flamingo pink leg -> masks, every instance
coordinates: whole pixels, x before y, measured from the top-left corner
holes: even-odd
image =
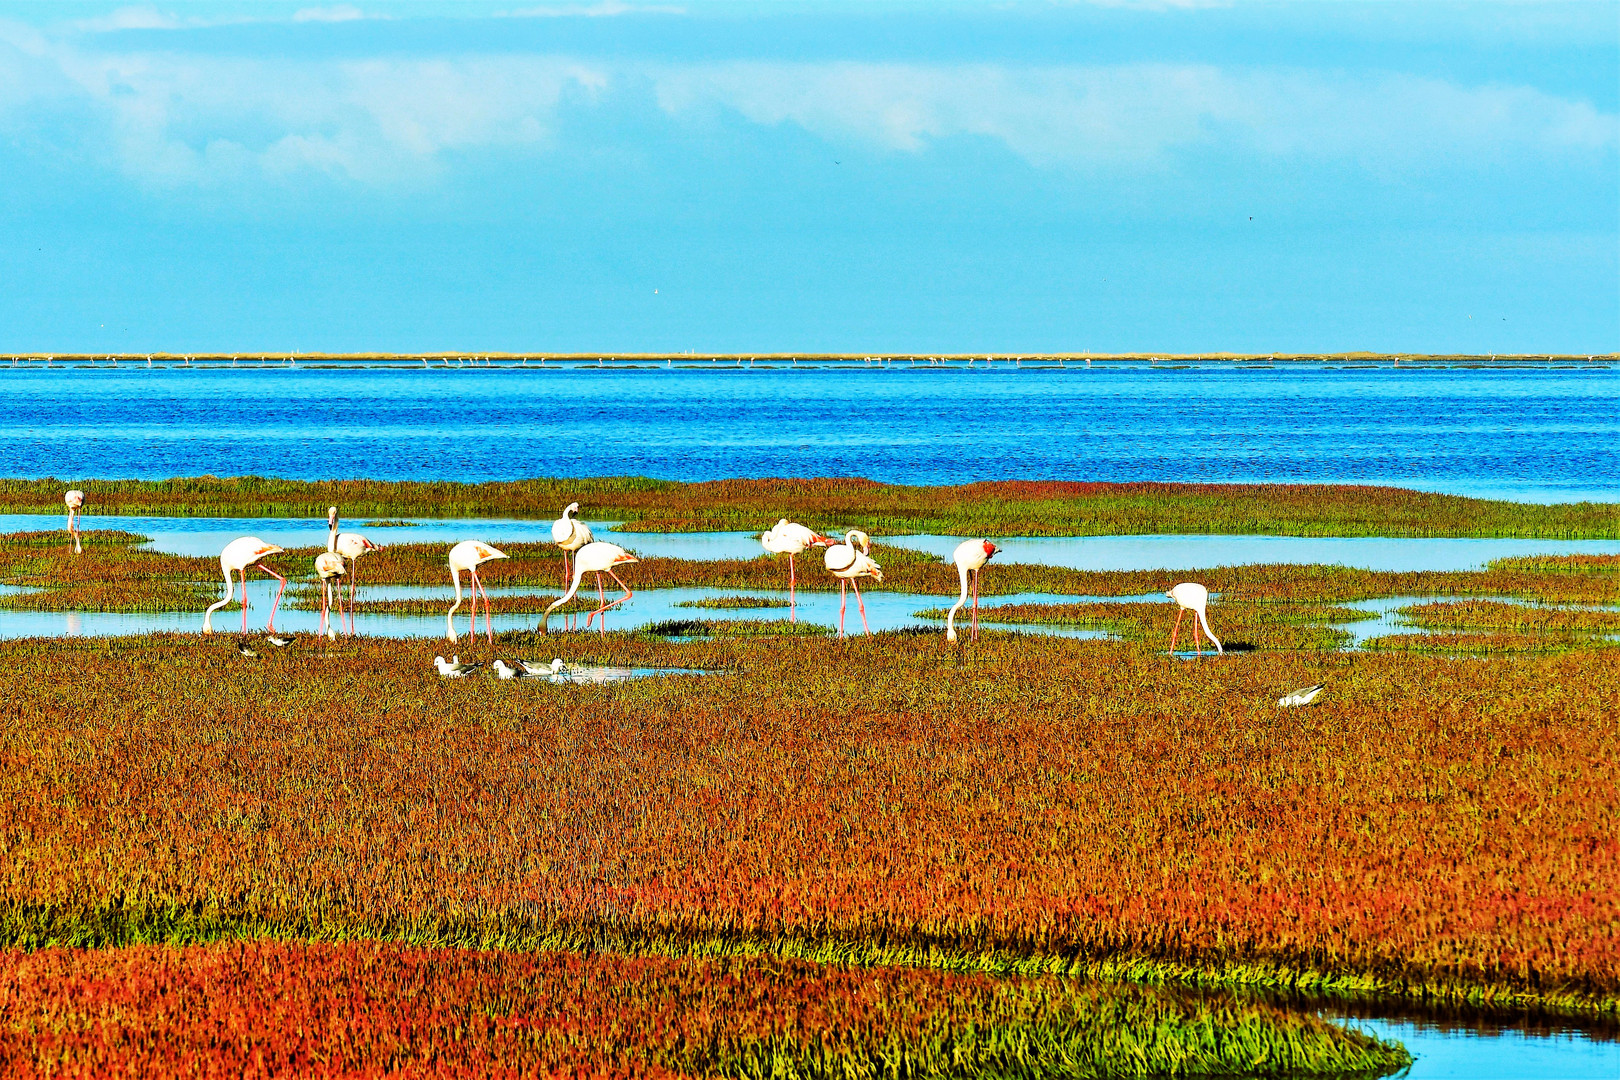
[[[863,625],[863,629],[869,637],[871,634],[864,611],[864,602],[858,585],[858,581],[851,580],[851,584],[855,591],[857,596],[858,605]]]
[[[973,641],[977,641],[977,619],[979,576],[979,571],[974,569],[973,577],[972,639]]]
[[[793,553],[789,551],[790,563],[790,622],[796,622],[796,596],[795,592],[796,584],[796,573]]]
[[[1169,652],[1174,655],[1177,636],[1179,629],[1179,624],[1185,613],[1185,609],[1179,609],[1177,619],[1173,629]]]
[[[481,579],[475,576],[475,582],[484,600],[486,628],[486,634],[489,642],[493,644],[491,607],[486,588],[482,584]]]
[[[357,575],[358,559],[351,561],[349,569],[349,621],[348,632],[351,637],[355,635],[355,595],[357,587]],[[341,626],[342,610],[342,596],[340,583],[338,596],[340,620]]]
[[[1201,644],[1199,620],[1195,614],[1195,619],[1192,625],[1192,630],[1195,640],[1195,654],[1201,658]]]
[[[840,578],[840,589],[841,593],[840,614],[839,634],[840,638],[845,637],[845,614],[847,607],[847,582]]]
[[[279,583],[273,602],[269,618],[267,622],[267,631],[274,633],[273,620],[286,584],[286,578],[276,573],[261,562],[255,565],[260,569],[278,579]],[[246,600],[245,575],[244,570],[243,579],[244,605],[244,635],[245,633],[245,604]]]
[[[600,614],[602,618],[598,626],[599,633],[605,633],[605,611],[632,598],[633,594],[629,588],[610,567],[606,572],[624,591],[624,595],[611,602],[606,602],[600,571],[596,574],[599,592],[599,608],[587,616],[587,630],[596,615]]]

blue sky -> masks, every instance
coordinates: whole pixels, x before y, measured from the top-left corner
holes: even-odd
[[[1620,350],[1620,3],[1236,3],[531,3],[0,5],[0,350],[1180,351],[1337,350],[1603,352]]]

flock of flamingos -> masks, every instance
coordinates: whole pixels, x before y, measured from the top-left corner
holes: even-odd
[[[542,613],[541,630],[548,630],[549,615],[575,597],[586,573],[595,575],[600,605],[586,616],[586,630],[601,615],[598,631],[605,633],[605,611],[632,598],[633,593],[614,569],[640,561],[618,545],[595,540],[588,524],[578,518],[579,504],[573,501],[552,525],[552,540],[562,552],[567,591]],[[765,552],[788,555],[790,619],[796,618],[796,557],[813,548],[822,548],[825,569],[839,580],[841,593],[839,635],[843,638],[848,589],[853,586],[864,631],[870,635],[858,580],[883,581],[881,566],[870,557],[871,537],[859,530],[849,530],[841,544],[804,526],[782,519],[760,537]],[[319,632],[336,639],[332,616],[334,591],[337,597],[337,625],[343,625],[342,583],[349,582],[347,633],[353,634],[358,560],[379,547],[357,532],[340,532],[338,507],[329,507],[327,549],[314,558],[314,569],[324,588]],[[273,620],[287,579],[262,561],[286,549],[256,537],[244,536],[227,543],[220,555],[226,595],[205,611],[202,633],[212,633],[211,615],[234,601],[236,578],[241,581],[243,634],[247,633],[246,573],[254,567],[279,580],[266,631],[274,635]],[[453,618],[463,601],[462,573],[470,575],[470,635],[475,636],[479,596],[483,597],[487,639],[493,642],[489,600],[477,568],[488,561],[509,558],[506,554],[481,540],[463,540],[450,547],[447,560],[456,600],[446,613],[448,641],[458,641]],[[988,538],[964,540],[952,553],[962,589],[946,620],[946,640],[956,642],[955,614],[971,601],[971,637],[977,640],[979,572],[999,550]],[[1173,654],[1182,616],[1192,610],[1195,646],[1201,651],[1200,626],[1220,654],[1225,649],[1207,625],[1208,590],[1200,584],[1184,581],[1165,594],[1180,605],[1169,648]],[[67,527],[76,554],[82,551],[78,517],[86,502],[83,490],[66,491]],[[604,572],[625,592],[610,602],[604,594]]]

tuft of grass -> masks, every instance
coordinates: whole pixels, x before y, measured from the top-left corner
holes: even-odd
[[[787,620],[719,620],[678,619],[662,621],[645,627],[642,632],[659,637],[749,637],[822,636],[835,633],[834,627],[805,622],[791,622]]]
[[[787,606],[785,601],[771,598],[741,595],[728,595],[679,602],[675,607],[717,610],[768,608],[778,608]]]

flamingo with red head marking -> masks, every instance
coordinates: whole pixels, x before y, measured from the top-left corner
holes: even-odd
[[[777,524],[761,535],[761,544],[767,552],[774,554],[788,553],[790,562],[790,622],[796,622],[796,581],[795,556],[803,553],[807,548],[818,546],[827,547],[832,545],[833,541],[800,524],[780,519]]]
[[[961,584],[961,594],[958,601],[950,610],[947,620],[946,641],[951,642],[958,640],[954,628],[954,615],[968,602],[970,572],[972,577],[972,640],[977,640],[977,616],[980,569],[999,551],[994,544],[986,539],[975,539],[963,542],[954,550],[953,559],[958,570]]]
[[[613,566],[636,563],[639,559],[621,547],[605,542],[592,542],[581,548],[574,558],[572,583],[566,593],[551,604],[542,615],[541,632],[548,631],[549,615],[574,597],[586,573],[595,573],[599,594],[599,607],[587,615],[587,630],[597,615],[603,616],[598,633],[605,633],[605,611],[632,598],[633,593],[614,571]],[[610,603],[606,601],[602,573],[608,573],[624,590],[624,595]]]
[[[469,633],[476,636],[477,599],[480,594],[484,596],[486,623],[486,632],[489,642],[493,641],[489,601],[480,579],[477,567],[487,561],[508,558],[504,553],[480,541],[467,540],[454,545],[449,552],[448,561],[456,596],[455,604],[447,611],[447,637],[453,644],[458,640],[453,623],[453,614],[462,604],[461,573],[465,571],[471,574],[472,609]]]
[[[220,559],[226,585],[225,598],[206,609],[202,633],[211,633],[211,614],[231,603],[234,594],[233,571],[241,578],[243,618],[243,635],[247,633],[247,606],[246,573],[249,566],[255,566],[280,581],[266,626],[269,632],[274,633],[273,619],[286,583],[286,578],[272,570],[260,560],[271,555],[282,553],[285,549],[256,537],[248,536],[231,541],[222,551]]]
[[[841,596],[839,633],[844,638],[845,615],[847,608],[847,586],[854,586],[864,629],[867,635],[871,634],[864,611],[864,603],[858,585],[858,579],[864,576],[878,582],[883,580],[880,565],[870,558],[870,537],[860,530],[848,530],[844,543],[829,546],[824,552],[824,566],[840,580]]]

